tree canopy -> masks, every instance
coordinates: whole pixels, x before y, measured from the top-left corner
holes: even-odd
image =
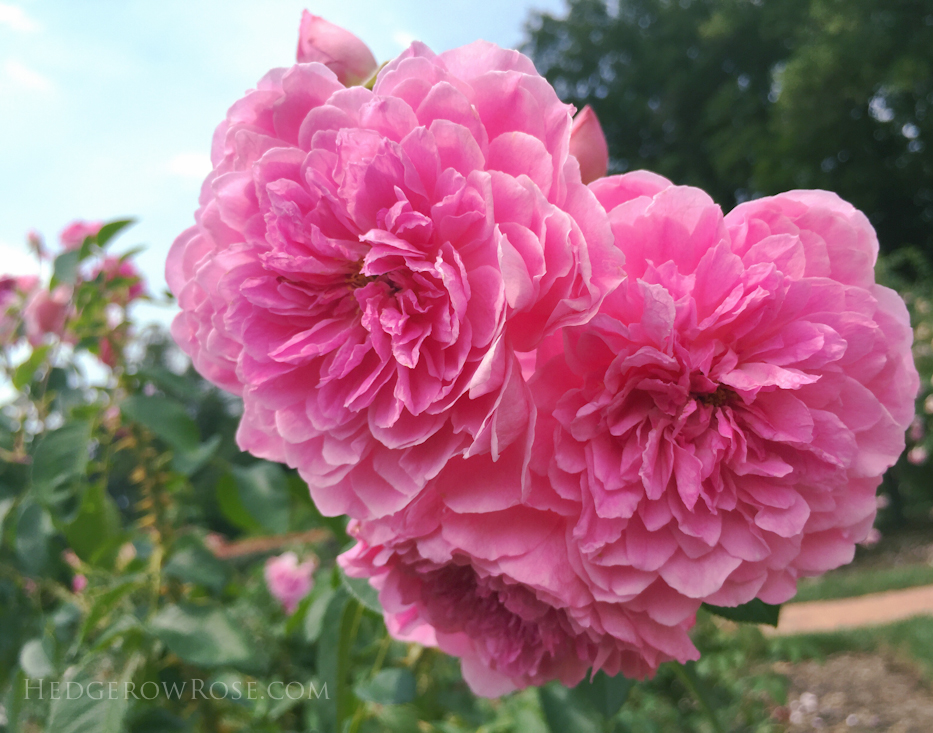
[[[704,187],[726,210],[746,199],[794,188],[822,188],[834,191],[868,214],[886,251],[914,245],[933,260],[933,103],[933,4],[928,0],[569,0],[565,18],[538,12],[529,19],[525,49],[564,100],[581,108],[588,103],[596,110],[608,138],[612,173],[646,167],[679,183]]]

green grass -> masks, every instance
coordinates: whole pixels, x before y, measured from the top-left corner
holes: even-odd
[[[933,617],[919,616],[886,626],[865,628],[817,634],[807,634],[784,637],[773,637],[768,640],[768,656],[773,660],[795,662],[807,659],[822,659],[831,654],[841,652],[861,652],[870,653],[885,650],[916,662],[928,681],[933,682]]]
[[[816,578],[801,580],[798,585],[798,593],[791,602],[798,602],[835,599],[854,597],[873,593],[933,584],[933,567],[926,564],[913,564],[898,567],[878,568],[844,568]]]

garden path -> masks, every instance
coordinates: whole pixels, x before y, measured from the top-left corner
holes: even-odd
[[[933,586],[922,586],[907,589],[877,593],[851,598],[786,604],[782,607],[777,630],[771,632],[781,635],[832,631],[891,623],[921,614],[933,615]]]

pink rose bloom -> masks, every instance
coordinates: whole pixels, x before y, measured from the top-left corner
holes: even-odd
[[[606,299],[598,315],[585,325],[568,328],[538,352],[539,373],[530,385],[539,409],[528,501],[572,518],[574,561],[598,598],[632,594],[661,580],[686,597],[730,607],[757,598],[776,604],[793,597],[798,577],[816,575],[851,561],[855,544],[869,533],[876,511],[875,489],[904,448],[904,434],[912,419],[919,381],[911,355],[912,332],[904,302],[892,291],[874,283],[873,271],[879,244],[866,217],[831,192],[795,191],[741,205],[725,217],[704,192],[643,172],[603,179],[590,186],[609,212],[617,243],[625,250],[627,279]]]
[[[268,559],[265,565],[264,572],[267,587],[271,595],[282,604],[287,613],[293,613],[302,599],[310,592],[314,585],[313,573],[317,566],[315,560],[309,560],[299,564],[297,556],[292,552],[287,552],[277,557]]]
[[[377,69],[378,65],[370,49],[352,33],[304,10],[302,16],[299,33],[299,42],[296,56],[299,63],[321,62],[335,73],[339,82],[347,87],[361,84],[370,78]]]
[[[70,223],[60,234],[60,240],[63,247],[66,251],[75,249],[81,246],[86,238],[96,236],[102,227],[104,223],[103,221],[89,221],[77,220]]]
[[[120,292],[115,294],[115,302],[124,307],[145,293],[145,287],[142,275],[131,260],[122,260],[116,256],[107,256],[93,268],[88,279],[93,281],[103,272],[104,282],[111,282],[118,278],[127,281],[125,285]]]
[[[22,276],[2,275],[0,279],[0,345],[8,345],[15,339],[19,325],[22,321],[20,310],[30,295],[38,286],[39,281],[37,277],[32,275]]]
[[[606,175],[608,170],[608,148],[605,136],[597,116],[590,106],[586,105],[576,116],[573,121],[570,140],[570,153],[578,160],[582,182],[588,184]]]
[[[87,578],[82,574],[76,574],[72,579],[72,589],[75,594],[79,594],[83,592],[86,588],[88,584]]]
[[[59,285],[51,292],[43,288],[38,288],[29,298],[23,310],[23,318],[27,338],[34,347],[41,344],[46,334],[53,334],[59,337],[63,336],[65,325],[71,306],[72,289],[65,285]]]
[[[241,448],[298,468],[322,513],[367,518],[399,511],[453,456],[489,454],[495,458],[527,430],[533,409],[521,366],[545,335],[567,325],[585,322],[622,275],[621,256],[613,247],[606,213],[580,180],[577,163],[569,155],[570,111],[524,55],[481,42],[438,55],[417,43],[382,70],[373,90],[345,87],[321,64],[303,64],[268,74],[256,90],[234,105],[215,135],[212,172],[204,184],[197,224],[175,240],[165,274],[182,310],[172,326],[175,339],[205,377],[244,398],[245,411],[237,436]]]
[[[457,513],[443,503],[444,486],[424,492],[398,516],[350,524],[359,543],[338,559],[350,576],[367,578],[378,591],[387,626],[394,637],[433,646],[460,658],[463,677],[475,694],[490,697],[557,679],[570,687],[579,683],[590,670],[641,678],[654,673],[661,663],[675,659],[684,662],[700,656],[687,635],[700,602],[677,595],[662,580],[621,604],[617,598],[597,599],[575,568],[567,547],[571,527],[562,515],[518,505],[500,511]],[[468,466],[447,467],[451,482],[474,482]]]

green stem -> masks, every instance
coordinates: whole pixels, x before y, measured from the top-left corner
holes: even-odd
[[[717,733],[724,733],[724,730],[715,712],[703,693],[699,689],[698,681],[693,673],[692,669],[688,670],[687,666],[674,662],[672,664],[675,674],[687,690],[697,701],[702,711],[706,716],[711,724],[713,729]]]

